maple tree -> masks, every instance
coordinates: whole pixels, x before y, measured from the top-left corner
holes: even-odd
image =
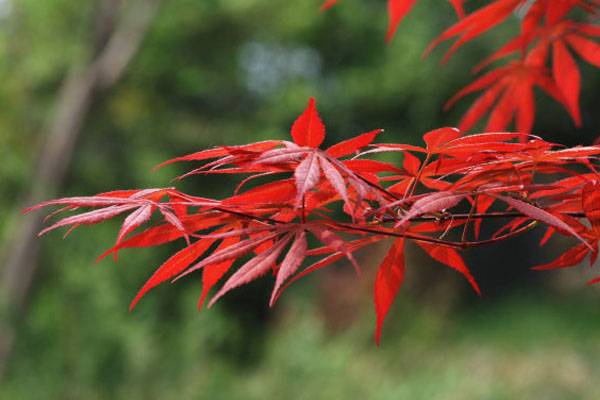
[[[163,283],[201,272],[203,286],[197,306],[201,309],[213,287],[224,281],[209,301],[208,307],[231,290],[272,272],[274,278],[271,307],[290,284],[343,258],[360,271],[354,252],[391,238],[391,245],[378,268],[374,288],[377,344],[386,315],[404,281],[406,243],[413,242],[437,262],[462,274],[477,294],[481,291],[461,256],[465,249],[508,240],[542,225],[547,230],[539,245],[545,245],[555,234],[572,237],[571,246],[553,261],[532,268],[539,270],[573,267],[589,256],[591,265],[597,260],[600,235],[600,176],[596,169],[600,146],[563,147],[531,134],[535,116],[534,87],[538,87],[564,106],[577,126],[581,124],[579,101],[581,78],[573,53],[592,65],[600,67],[600,45],[592,39],[600,36],[600,28],[593,23],[600,8],[599,0],[494,0],[467,14],[463,0],[448,0],[459,19],[426,48],[426,54],[444,42],[454,40],[443,60],[447,61],[458,48],[515,15],[520,18],[520,33],[474,68],[477,73],[503,58],[514,57],[505,65],[489,70],[446,102],[447,109],[468,95],[483,91],[467,111],[456,128],[442,128],[423,134],[424,147],[395,143],[375,143],[383,131],[377,128],[321,150],[326,131],[313,98],[291,127],[291,140],[271,140],[243,145],[216,147],[167,161],[159,166],[175,163],[201,163],[177,179],[198,175],[245,175],[230,197],[215,199],[182,193],[174,187],[106,192],[87,197],[71,197],[48,201],[31,207],[26,212],[50,206],[60,206],[52,215],[87,208],[91,210],[66,216],[41,231],[40,235],[61,227],[72,229],[126,215],[113,245],[99,259],[112,255],[117,260],[120,250],[156,246],[180,240],[185,246],[159,266],[131,302],[132,310],[147,292]],[[404,17],[409,13],[417,0],[388,0],[389,23],[386,40],[391,40]],[[482,225],[489,220],[504,220],[504,225],[493,234],[482,238]],[[399,165],[372,158],[379,153],[400,153],[402,161]],[[465,135],[489,112],[485,133]],[[339,1],[329,0],[321,5],[324,11]],[[514,118],[515,132],[507,131]]]
[[[589,255],[591,264],[597,259],[600,236],[600,177],[595,168],[600,146],[563,147],[527,133],[496,132],[467,135],[455,128],[441,128],[423,135],[424,147],[398,143],[374,143],[383,130],[372,130],[321,150],[325,135],[325,126],[319,116],[314,98],[310,100],[306,108],[291,127],[291,140],[271,140],[236,146],[220,146],[170,160],[160,165],[183,162],[200,164],[180,177],[215,174],[246,174],[230,198],[215,199],[182,193],[173,187],[152,189],[111,191],[88,197],[71,197],[48,201],[29,208],[27,212],[50,206],[60,206],[54,214],[88,208],[92,210],[64,217],[43,230],[40,235],[60,227],[69,227],[67,234],[79,226],[94,224],[126,214],[114,244],[100,259],[112,255],[116,260],[121,250],[154,246],[180,240],[185,246],[158,267],[131,302],[131,310],[147,292],[162,283],[201,272],[203,285],[198,304],[200,309],[214,285],[224,282],[208,302],[209,307],[231,290],[269,273],[273,273],[275,281],[270,302],[272,306],[284,290],[296,280],[345,258],[360,272],[354,254],[357,250],[391,238],[392,243],[376,273],[374,297],[377,320],[375,338],[379,344],[383,322],[403,282],[405,270],[404,251],[407,241],[414,242],[436,261],[462,274],[478,295],[481,291],[460,254],[463,250],[512,238],[540,226],[547,228],[541,246],[557,234],[573,238],[572,246],[554,261],[533,268],[542,270],[575,266]],[[504,219],[507,223],[489,237],[481,237],[481,224],[491,219]],[[385,152],[400,153],[403,157],[400,166],[368,157]]]
[[[514,56],[507,64],[496,68],[484,74],[460,91],[446,103],[445,108],[449,108],[464,97],[478,92],[482,92],[467,110],[458,126],[461,130],[468,131],[489,112],[489,117],[485,130],[493,131],[507,129],[514,120],[517,131],[531,133],[535,117],[535,105],[533,88],[537,87],[563,106],[578,127],[582,125],[579,101],[581,86],[581,76],[573,53],[587,63],[600,68],[600,44],[592,39],[600,37],[600,27],[596,23],[600,14],[600,0],[495,0],[484,2],[482,6],[469,13],[465,13],[464,0],[449,0],[460,20],[446,29],[426,50],[426,54],[443,42],[454,40],[442,61],[447,61],[457,49],[508,19],[512,15],[520,19],[520,33],[475,67],[473,71],[477,73],[499,60]],[[391,40],[399,25],[415,4],[417,0],[388,0],[389,25],[386,40]],[[336,4],[338,0],[327,0],[321,8],[326,10]]]

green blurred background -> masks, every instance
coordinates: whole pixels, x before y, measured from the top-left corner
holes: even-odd
[[[386,323],[380,349],[373,344],[372,273],[385,248],[374,248],[360,254],[366,273],[358,279],[344,263],[315,274],[292,287],[273,310],[266,305],[273,279],[265,278],[233,293],[212,309],[199,313],[194,306],[200,293],[200,276],[157,288],[129,314],[127,304],[152,271],[179,247],[175,246],[124,252],[118,264],[108,259],[96,264],[93,260],[114,242],[119,222],[82,229],[63,241],[59,232],[35,240],[42,247],[33,281],[20,307],[4,304],[1,325],[12,332],[8,355],[1,362],[0,399],[588,399],[600,399],[600,290],[583,286],[594,271],[587,268],[542,274],[529,272],[527,267],[553,258],[564,242],[540,250],[534,242],[541,234],[470,253],[467,258],[483,288],[483,298],[476,298],[457,274],[429,262],[420,252],[409,248],[407,282]],[[384,141],[418,143],[422,133],[437,127],[455,125],[469,101],[444,114],[443,102],[471,79],[469,69],[516,30],[514,20],[462,49],[446,66],[440,66],[441,51],[421,60],[422,49],[455,18],[447,2],[420,0],[389,46],[384,43],[387,18],[384,0],[345,0],[327,13],[317,12],[321,0],[163,0],[151,19],[139,47],[117,81],[94,92],[75,142],[73,156],[63,160],[68,167],[59,184],[32,195],[49,197],[98,193],[116,188],[167,187],[183,166],[151,170],[158,162],[206,147],[288,137],[289,127],[311,96],[316,97],[331,143],[374,128],[385,128]],[[149,1],[89,0],[0,0],[0,239],[6,260],[13,249],[16,232],[27,218],[18,214],[34,188],[37,163],[49,139],[48,131],[69,75],[91,63],[107,43],[102,13],[112,14],[116,24]],[[536,133],[565,144],[590,143],[599,135],[600,73],[583,65],[584,83],[582,103],[585,127],[575,130],[563,109],[540,96]],[[192,178],[178,185],[183,191],[218,197],[228,195],[233,184],[223,179]]]

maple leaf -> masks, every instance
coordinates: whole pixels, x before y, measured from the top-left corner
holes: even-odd
[[[214,164],[207,164],[204,168],[216,168],[227,161],[245,156],[250,157],[256,155],[280,145],[280,141],[269,140],[240,146],[223,146],[211,149],[205,150],[168,160],[158,165],[157,168],[177,162],[186,161],[202,161],[210,159],[219,158],[220,160]]]
[[[595,66],[600,67],[600,45],[584,36],[585,26],[571,21],[566,20],[555,24],[549,32],[545,34],[545,38],[550,38],[541,41],[551,42],[552,46],[553,54],[552,70],[554,79],[565,100],[565,105],[575,122],[576,126],[581,126],[581,117],[579,107],[579,101],[581,86],[581,78],[579,70],[575,61],[571,53],[567,47],[568,46],[584,60]]]
[[[97,260],[98,261],[113,253],[117,260],[118,251],[124,248],[139,248],[155,246],[174,241],[185,236],[186,233],[192,234],[198,231],[214,227],[225,223],[232,217],[229,215],[216,214],[212,211],[185,216],[181,221],[185,227],[185,233],[168,222],[157,226],[151,227],[128,238],[121,241],[101,255]]]
[[[375,281],[374,294],[374,298],[377,322],[376,326],[375,337],[377,345],[380,344],[382,328],[384,320],[404,280],[405,271],[404,254],[404,239],[400,238],[395,240],[378,269]]]
[[[486,6],[481,8],[462,19],[442,33],[426,50],[426,54],[430,52],[442,42],[453,38],[459,36],[456,42],[452,45],[443,60],[447,61],[454,52],[462,45],[474,39],[490,29],[506,20],[515,10],[525,2],[525,0],[496,0]]]
[[[442,178],[460,171],[478,172],[467,168],[477,164],[478,159],[488,161],[492,158],[498,159],[501,155],[526,150],[532,144],[509,143],[515,139],[523,140],[533,137],[525,134],[502,132],[462,136],[461,131],[455,128],[441,128],[424,134],[425,148],[410,145],[385,143],[375,145],[374,149],[363,153],[398,151],[402,152],[404,156],[403,166],[404,170],[402,175],[396,175],[385,178],[386,181],[401,180],[388,188],[387,191],[402,193],[405,197],[411,194],[418,182],[429,189],[446,190],[451,185]],[[425,153],[426,157],[423,163],[410,152]],[[430,161],[433,156],[439,156],[438,160]]]
[[[125,220],[117,236],[117,246],[132,231],[149,220],[153,211],[158,209],[167,222],[179,230],[185,235],[185,228],[179,218],[171,212],[171,205],[158,201],[165,196],[178,196],[178,192],[171,188],[165,189],[150,189],[134,191],[124,191],[100,194],[96,196],[65,198],[44,202],[22,211],[27,213],[46,206],[63,205],[68,206],[58,211],[63,212],[82,207],[101,207],[101,208],[64,218],[39,232],[40,236],[59,227],[71,226],[71,230],[81,225],[89,225],[96,224],[120,215],[126,212],[134,210]],[[199,200],[195,205],[214,205],[212,201]]]
[[[600,237],[595,230],[591,230],[584,225],[573,219],[565,219],[578,233],[580,235],[586,239],[586,242],[580,244],[569,248],[553,261],[533,267],[531,269],[540,271],[573,267],[583,262],[584,259],[590,254],[590,267],[594,264],[598,256],[598,244]],[[542,243],[548,240],[549,238],[554,232],[552,231],[542,239]],[[585,202],[586,197],[583,197],[583,201]]]
[[[203,269],[202,284],[203,282],[201,295],[198,301],[197,308],[201,309],[204,302],[210,290],[227,272],[233,265],[236,259],[230,259],[221,262],[208,265]],[[222,250],[239,242],[241,238],[234,236],[233,237],[225,238],[215,250],[217,252]]]
[[[474,291],[479,295],[481,295],[481,291],[473,276],[471,274],[457,250],[448,247],[436,245],[419,241],[415,241],[430,257],[444,265],[454,269],[462,274],[468,281],[471,285]]]
[[[426,214],[430,214],[445,210],[453,207],[467,197],[468,193],[464,193],[452,191],[446,191],[444,192],[437,192],[425,195],[426,196],[420,196],[395,224],[395,228],[402,227],[415,217]],[[408,200],[402,200],[403,203]],[[395,203],[391,203],[390,205],[395,205]]]
[[[347,206],[357,197],[362,199],[368,196],[373,186],[377,186],[376,182],[369,181],[360,167],[353,163],[340,162],[339,158],[354,154],[370,144],[383,130],[378,129],[338,143],[323,151],[318,148],[325,136],[325,127],[318,113],[315,99],[310,97],[306,110],[292,123],[291,136],[294,142],[282,141],[267,141],[241,146],[232,146],[208,150],[177,158],[167,162],[214,160],[181,176],[182,178],[198,174],[226,173],[231,174],[254,174],[243,181],[239,188],[254,177],[286,172],[293,172],[296,189],[294,206],[297,210],[306,196],[320,184],[323,176],[346,205],[345,209],[352,214],[360,208]],[[266,192],[272,188],[266,186],[223,201],[224,205],[230,206],[234,201],[237,205],[251,201],[262,202],[266,199],[275,203],[274,199],[281,199],[280,203],[286,203],[290,187],[287,183],[285,188],[274,185],[274,198]],[[353,193],[349,192],[348,187],[353,189]]]
[[[564,106],[577,126],[581,126],[581,114],[579,108],[579,96],[581,88],[581,78],[576,62],[571,53],[574,52],[587,62],[596,66],[600,65],[600,46],[588,37],[600,37],[600,28],[594,24],[594,17],[600,13],[600,2],[596,0],[492,0],[465,16],[462,0],[449,0],[460,20],[448,28],[424,50],[426,55],[443,42],[456,39],[443,58],[443,64],[463,45],[475,39],[514,15],[520,19],[521,33],[473,69],[477,72],[493,62],[514,53],[519,53],[519,60],[482,77],[456,96],[447,106],[469,92],[488,89],[471,107],[462,119],[461,128],[467,129],[473,126],[488,110],[493,109],[486,130],[504,129],[515,115],[517,130],[530,133],[534,121],[535,107],[532,90],[535,85],[539,87]],[[391,40],[401,22],[415,4],[417,0],[387,0],[389,23],[385,40]],[[583,10],[579,14],[588,15],[592,23],[570,21],[568,17],[574,9]],[[329,0],[322,4],[322,11],[331,7],[338,1]],[[552,49],[551,67],[547,59]],[[531,67],[527,72],[523,65]],[[523,64],[519,69],[517,63]]]
[[[295,203],[296,207],[299,207],[303,199],[309,190],[313,189],[318,183],[320,176],[319,158],[313,153],[311,153],[301,162],[295,170],[294,175],[297,189],[297,193]]]
[[[565,45],[562,41],[555,41],[553,44],[553,76],[558,88],[562,94],[565,100],[565,104],[573,118],[575,122],[576,126],[581,126],[581,116],[579,108],[580,85],[580,74],[575,61]]]
[[[551,262],[537,266],[531,268],[534,270],[540,270],[538,271],[555,269],[572,267],[577,265],[581,263],[586,257],[590,251],[588,247],[581,243],[580,245],[570,248],[556,259]]]
[[[297,118],[292,127],[291,134],[294,141],[297,145],[318,148],[323,141],[325,136],[325,127],[318,114],[314,98],[310,98],[308,105],[303,114]]]
[[[285,247],[292,238],[289,234],[277,241],[273,246],[251,259],[242,266],[228,279],[220,290],[214,296],[209,303],[209,307],[213,305],[216,301],[233,288],[240,286],[247,283],[268,272],[276,261],[278,256],[282,253]]]
[[[326,227],[314,224],[307,225],[307,227],[310,231],[320,242],[333,251],[340,253],[346,257],[352,264],[357,272],[360,272],[360,267],[354,258],[350,249],[344,240],[332,230]]]
[[[497,198],[505,202],[532,219],[543,222],[548,225],[565,231],[579,240],[589,247],[585,239],[578,234],[574,229],[555,215],[540,208],[515,198],[504,196],[497,196]]]
[[[556,85],[545,67],[530,64],[526,62],[514,61],[508,65],[496,69],[482,76],[460,91],[446,103],[445,108],[449,108],[464,96],[482,90],[486,90],[470,107],[461,120],[459,126],[460,130],[469,130],[480,120],[485,113],[492,109],[485,131],[502,131],[508,127],[514,116],[516,120],[516,127],[519,132],[530,133],[534,124],[535,109],[533,88],[537,86],[556,100],[565,105],[563,98]]]
[[[581,77],[576,63],[568,47],[582,58],[591,64],[600,67],[600,45],[589,39],[589,36],[600,36],[594,26],[591,30],[589,25],[568,20],[557,20],[551,24],[548,18],[545,26],[532,28],[525,31],[476,67],[477,71],[492,62],[516,52],[521,52],[532,40],[537,39],[537,43],[529,50],[529,61],[539,65],[547,64],[549,51],[552,48],[552,75],[564,104],[577,126],[581,126],[581,117],[579,107],[579,99],[581,84]],[[559,4],[561,2],[549,2],[546,6]]]
[[[276,296],[284,282],[297,271],[307,255],[307,250],[308,246],[305,231],[303,230],[296,233],[295,239],[291,247],[279,268],[269,304],[271,306],[273,306]]]
[[[490,63],[513,53],[527,53],[519,69],[514,62],[509,66],[497,69],[485,75],[459,93],[447,104],[446,109],[455,101],[468,93],[490,87],[471,107],[463,118],[460,127],[468,130],[497,101],[486,130],[503,129],[507,126],[514,112],[517,116],[517,127],[519,131],[530,133],[535,113],[533,97],[531,93],[532,86],[538,86],[563,105],[567,110],[577,126],[581,125],[579,106],[580,83],[581,77],[575,61],[567,47],[568,43],[585,60],[594,65],[599,65],[598,44],[586,38],[584,33],[591,36],[598,36],[598,28],[592,25],[578,23],[564,19],[567,13],[575,7],[580,7],[592,15],[598,11],[598,3],[576,0],[539,0],[534,2],[526,12],[522,22],[521,35],[510,41],[498,51],[478,65],[475,70],[479,70]],[[523,5],[523,1],[513,0],[498,0],[476,11],[447,30],[429,47],[428,52],[443,41],[462,34],[444,57],[445,62],[458,47],[506,19],[517,8]],[[548,73],[543,70],[550,47],[553,53],[552,72],[553,84],[549,84]],[[523,66],[530,66],[530,74],[525,74]],[[538,41],[530,50],[526,49],[534,40]],[[540,27],[540,21],[545,17],[545,25]],[[509,99],[519,99],[516,104]]]
[[[308,250],[306,253],[307,256],[327,254],[325,257],[317,261],[290,278],[288,281],[281,285],[279,289],[275,291],[274,295],[272,297],[271,304],[274,304],[284,290],[288,288],[291,284],[304,277],[312,273],[328,266],[343,258],[345,254],[341,251],[336,251],[328,246],[322,246],[324,247]],[[354,241],[347,242],[346,247],[347,250],[352,253],[363,247],[373,244],[384,239],[384,236],[372,236],[366,238],[354,240]]]
[[[204,253],[207,251],[214,241],[214,240],[210,241],[198,241],[183,249],[173,255],[158,268],[140,290],[130,304],[130,310],[132,310],[145,294],[153,288],[166,281],[178,275],[187,268]]]

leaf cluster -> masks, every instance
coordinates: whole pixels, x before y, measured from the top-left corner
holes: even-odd
[[[480,7],[469,13],[465,13],[462,0],[449,0],[455,10],[459,20],[444,31],[426,50],[425,55],[444,42],[453,41],[443,59],[445,63],[462,46],[504,22],[512,16],[519,19],[520,33],[472,69],[477,74],[496,61],[512,56],[506,64],[497,67],[483,74],[453,96],[445,105],[446,110],[463,98],[474,93],[481,92],[463,116],[458,126],[461,130],[469,131],[489,112],[489,116],[485,131],[507,130],[512,121],[519,132],[531,133],[535,119],[535,102],[534,89],[538,88],[564,107],[578,128],[582,123],[579,103],[581,88],[581,75],[574,55],[592,66],[600,67],[600,45],[594,39],[600,38],[600,28],[597,24],[600,11],[600,2],[596,0],[494,0],[486,2]],[[399,24],[410,11],[417,0],[388,0],[389,25],[386,40],[391,40]],[[324,9],[333,6],[338,0],[329,0],[323,5]]]
[[[600,177],[596,169],[600,146],[581,146],[566,148],[527,133],[491,132],[467,136],[457,128],[442,128],[423,134],[423,146],[393,143],[374,143],[383,130],[372,130],[322,150],[326,129],[318,113],[314,99],[310,99],[305,110],[291,126],[291,140],[270,140],[245,145],[216,147],[173,159],[161,164],[192,163],[195,167],[180,177],[240,174],[245,177],[228,198],[215,199],[182,193],[174,187],[153,189],[112,191],[88,197],[72,197],[48,201],[29,208],[26,212],[49,206],[60,206],[51,216],[64,212],[73,213],[51,224],[39,234],[69,226],[67,233],[82,225],[91,225],[126,214],[114,245],[100,257],[117,256],[122,249],[150,247],[178,241],[185,246],[157,268],[132,301],[132,309],[147,292],[162,283],[202,272],[203,289],[198,303],[200,308],[214,287],[224,281],[209,301],[209,306],[231,290],[271,273],[275,280],[270,303],[274,304],[283,291],[296,280],[345,258],[360,272],[354,253],[358,250],[390,238],[394,240],[377,271],[374,288],[374,298],[377,317],[376,339],[379,343],[383,321],[403,282],[405,269],[404,252],[406,241],[414,242],[436,261],[462,274],[478,295],[481,291],[461,256],[465,249],[506,240],[539,226],[546,228],[541,246],[557,234],[574,238],[572,246],[553,262],[535,267],[539,269],[563,268],[577,265],[589,254],[592,264],[597,257],[600,234]],[[481,237],[481,225],[492,219],[502,219],[506,223],[490,236]],[[400,153],[403,161],[398,165],[372,158],[379,153]]]

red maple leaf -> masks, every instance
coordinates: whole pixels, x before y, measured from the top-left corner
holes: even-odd
[[[467,95],[481,90],[485,91],[470,107],[461,120],[459,126],[461,130],[470,130],[486,113],[491,110],[490,116],[485,131],[501,131],[507,129],[514,117],[517,131],[528,133],[532,130],[535,116],[534,87],[538,87],[556,100],[565,105],[564,99],[547,69],[537,64],[526,61],[515,61],[506,66],[501,67],[489,72],[461,90],[445,104],[445,109],[450,108],[459,100]]]

